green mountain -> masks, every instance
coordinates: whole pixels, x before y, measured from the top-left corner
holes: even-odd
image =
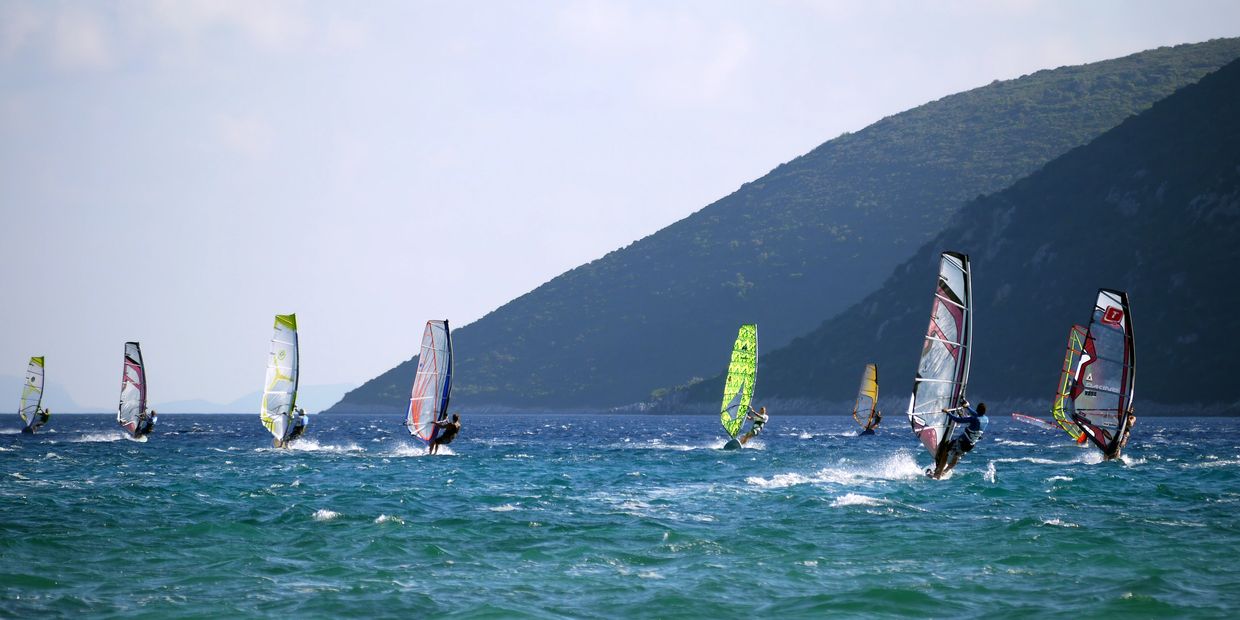
[[[690,216],[628,246],[565,273],[453,333],[456,358],[454,401],[465,407],[492,405],[551,408],[609,407],[647,400],[654,389],[717,373],[739,322],[759,322],[763,349],[784,345],[857,301],[938,232],[968,198],[1000,190],[1072,148],[1085,143],[1174,91],[1240,56],[1240,38],[1153,50],[1114,60],[1040,72],[953,95],[882,120],[858,132],[833,139]],[[331,411],[361,411],[405,407],[416,362],[411,359],[348,393]]]
[[[760,367],[759,400],[799,401],[801,409],[822,411],[822,403],[852,399],[864,363],[878,362],[887,392],[907,400],[928,321],[940,250],[951,249],[971,254],[975,297],[974,350],[969,389],[971,400],[1037,398],[1049,406],[1056,385],[1070,325],[1088,322],[1099,286],[1129,291],[1137,354],[1136,411],[1152,403],[1179,406],[1154,409],[1166,413],[1198,411],[1203,403],[1216,412],[1240,412],[1240,384],[1230,375],[1236,366],[1231,346],[1240,330],[1235,270],[1240,266],[1240,60],[1179,91],[1085,146],[1067,153],[1006,190],[968,203],[948,227],[899,266],[879,290],[788,346],[764,356]],[[719,378],[685,389],[683,401],[717,403],[723,382]]]

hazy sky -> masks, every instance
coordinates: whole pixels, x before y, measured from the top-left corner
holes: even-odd
[[[1111,58],[1158,46],[1240,35],[1240,2],[612,2],[261,2],[257,1],[59,2],[0,0],[0,256],[6,302],[0,307],[0,375],[22,375],[29,355],[47,355],[47,381],[63,385],[80,405],[115,406],[124,340],[142,341],[155,401],[201,398],[224,402],[261,388],[274,313],[296,312],[301,329],[303,384],[359,383],[414,355],[426,319],[445,317],[462,326],[562,272],[658,230],[828,139],[941,96],[1041,69]]]

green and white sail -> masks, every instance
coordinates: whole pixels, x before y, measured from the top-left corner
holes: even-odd
[[[46,417],[41,415],[40,410],[44,384],[44,357],[39,356],[30,358],[22,392],[19,414],[23,420],[25,429],[32,431],[35,426],[46,422]]]
[[[726,378],[721,409],[721,423],[729,435],[735,438],[740,431],[752,400],[756,379],[758,349],[757,345],[756,324],[745,324],[740,327],[733,348]]]
[[[292,419],[295,411],[298,382],[298,343],[296,318],[295,314],[275,315],[274,334],[271,341],[260,416],[263,424],[276,440],[285,441],[292,428]]]

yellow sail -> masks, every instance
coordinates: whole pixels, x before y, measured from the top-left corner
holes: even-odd
[[[867,364],[862,375],[858,394],[853,411],[853,418],[864,428],[869,428],[875,414],[878,394],[877,369],[876,364]]]

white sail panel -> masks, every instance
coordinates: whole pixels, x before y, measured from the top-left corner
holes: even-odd
[[[429,320],[426,325],[419,355],[419,360],[413,383],[409,408],[407,412],[406,424],[411,434],[429,442],[439,433],[433,423],[446,417],[450,397],[453,365],[450,328],[447,320]]]
[[[936,460],[936,471],[942,467],[946,454],[945,447],[956,426],[942,410],[959,408],[964,402],[971,356],[972,314],[972,295],[969,256],[954,252],[945,252],[941,254],[940,269],[929,322],[908,411],[911,426],[926,449]]]
[[[276,439],[284,441],[291,430],[291,421],[295,410],[298,381],[298,345],[296,317],[294,313],[287,315],[275,315],[274,334],[271,341],[260,416],[263,424]]]
[[[39,413],[44,385],[44,357],[40,356],[30,358],[23,388],[19,412],[26,428],[30,428],[32,424],[39,422]]]
[[[121,391],[117,418],[118,422],[130,433],[135,432],[140,415],[146,410],[146,383],[145,372],[139,342],[126,342],[125,347]]]

